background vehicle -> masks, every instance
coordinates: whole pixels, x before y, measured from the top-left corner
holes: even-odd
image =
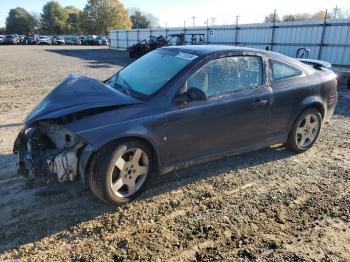
[[[96,42],[97,36],[95,35],[87,35],[89,36],[85,36],[82,40],[82,44],[85,45],[95,45],[98,43]]]
[[[0,45],[4,43],[5,37],[6,36],[0,35]]]
[[[30,36],[25,36],[23,40],[23,43],[21,44],[27,45],[31,45],[35,44],[34,38]]]
[[[80,37],[76,36],[72,37],[71,38],[71,43],[74,45],[81,45],[81,42]]]
[[[322,67],[322,62],[317,66],[310,66],[288,57],[276,53],[253,49],[221,46],[187,46],[161,48],[150,53],[126,67],[109,79],[103,82],[84,77],[70,76],[56,87],[25,119],[25,130],[21,131],[15,142],[14,153],[18,154],[19,174],[28,177],[44,174],[56,174],[60,182],[74,180],[79,174],[83,182],[88,183],[97,197],[112,204],[128,202],[140,194],[157,172],[166,173],[175,169],[232,154],[238,154],[282,143],[292,150],[300,153],[310,149],[315,142],[322,126],[332,116],[337,100],[336,75],[330,70]]]
[[[39,36],[37,43],[39,45],[51,45],[52,43],[52,41],[46,36]]]
[[[87,40],[88,40],[87,36],[82,36],[80,37],[81,45],[87,45]]]
[[[128,48],[129,56],[131,58],[138,58],[151,51],[161,47],[168,46],[172,46],[176,45],[177,46],[186,44],[190,43],[192,45],[204,45],[204,39],[205,35],[198,33],[180,33],[178,34],[171,34],[166,37],[162,35],[158,36],[159,37],[150,36],[150,39],[148,40],[145,39],[135,44]]]
[[[94,40],[94,44],[102,46],[100,45],[107,45],[109,44],[108,39],[104,36],[99,36]]]
[[[66,43],[64,38],[60,36],[58,36],[53,39],[53,43],[56,45],[65,45]]]
[[[19,42],[19,39],[17,35],[6,35],[4,42],[4,44],[10,45],[12,44],[16,44],[16,46]]]

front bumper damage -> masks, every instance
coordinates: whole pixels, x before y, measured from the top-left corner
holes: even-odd
[[[78,137],[54,123],[44,122],[39,122],[33,127],[21,130],[15,141],[13,151],[18,157],[18,174],[24,177],[28,178],[43,177],[49,174],[53,174],[57,176],[59,182],[73,181],[78,176],[79,172],[78,164],[80,155],[83,149],[86,144]]]

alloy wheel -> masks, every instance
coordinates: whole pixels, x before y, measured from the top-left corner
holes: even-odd
[[[320,125],[318,117],[314,114],[308,114],[301,120],[296,131],[297,135],[296,136],[296,141],[298,146],[302,148],[305,148],[311,145],[315,140],[318,134],[320,127]]]
[[[117,153],[119,157],[115,163],[114,167],[112,171],[111,180],[111,188],[114,193],[119,197],[123,197],[124,198],[132,196],[134,194],[141,188],[145,181],[149,171],[149,160],[147,154],[143,150],[139,148],[134,148],[128,149],[124,146],[120,147]]]

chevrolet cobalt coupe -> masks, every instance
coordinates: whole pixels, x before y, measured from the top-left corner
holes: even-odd
[[[47,95],[24,120],[24,127],[20,132],[14,144],[14,153],[18,154],[18,174],[28,178],[55,174],[60,182],[72,181],[78,177],[89,186],[98,198],[114,205],[127,202],[135,198],[158,173],[163,174],[178,168],[230,155],[243,153],[280,143],[298,153],[304,152],[313,146],[319,134],[321,127],[332,116],[337,100],[337,76],[320,61],[306,61],[309,65],[280,54],[255,49],[213,46],[184,46],[162,48],[152,52],[135,61],[104,82],[84,77],[70,75]]]

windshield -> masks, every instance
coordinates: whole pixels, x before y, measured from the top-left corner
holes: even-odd
[[[164,49],[159,49],[149,53],[134,62],[112,77],[107,83],[114,88],[118,89],[127,94],[139,98],[146,98],[156,92],[160,89],[181,70],[187,65],[191,63],[193,59],[197,58],[197,56],[186,53],[180,53]]]

